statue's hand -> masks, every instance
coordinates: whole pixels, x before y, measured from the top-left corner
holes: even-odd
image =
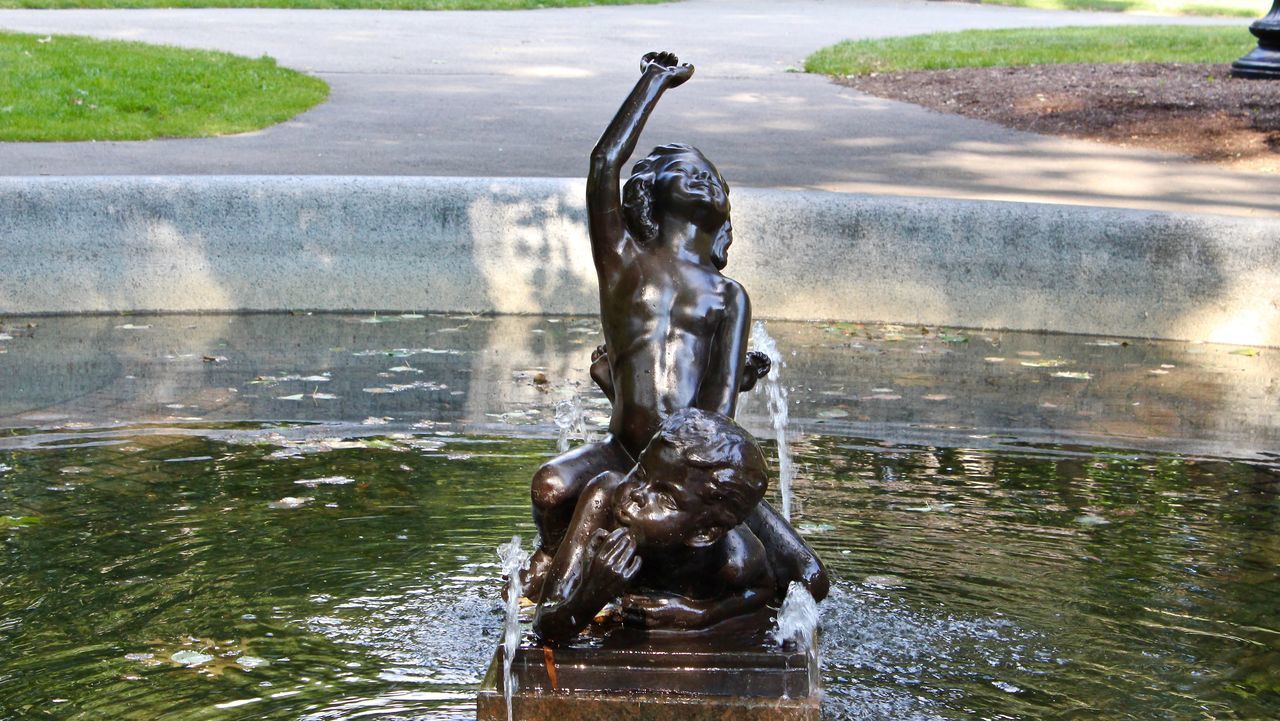
[[[620,595],[628,583],[640,569],[641,559],[636,553],[637,544],[635,539],[626,528],[619,528],[608,534],[602,529],[597,530],[592,536],[588,544],[586,581],[590,588],[589,593],[594,597],[605,602]]]
[[[757,381],[768,375],[771,369],[771,361],[767,355],[759,351],[748,351],[746,358],[745,366],[740,385],[739,392],[747,392],[753,389]]]
[[[647,628],[683,628],[697,625],[700,615],[697,609],[692,608],[688,599],[673,593],[649,593],[645,594],[628,594],[623,596],[621,606],[624,624],[632,626]]]
[[[691,78],[695,68],[687,63],[681,64],[674,53],[666,52],[651,52],[642,57],[642,73],[652,72],[659,73],[669,87],[677,87]]]

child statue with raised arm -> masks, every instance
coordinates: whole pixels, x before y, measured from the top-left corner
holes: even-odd
[[[650,53],[643,58],[641,77],[593,150],[587,184],[588,231],[599,282],[601,316],[605,345],[593,355],[592,375],[614,404],[607,436],[601,441],[580,446],[543,465],[534,476],[530,495],[541,540],[526,577],[525,594],[538,599],[561,544],[574,529],[575,510],[588,484],[603,473],[627,474],[667,418],[688,408],[734,417],[738,393],[769,371],[767,358],[747,352],[751,313],[749,297],[739,282],[722,275],[732,237],[728,186],[713,165],[695,148],[678,144],[660,146],[636,164],[624,187],[620,187],[621,167],[634,150],[644,124],[663,93],[688,81],[694,70],[669,53]],[[818,600],[828,592],[825,571],[815,555],[767,503],[758,500],[746,512],[756,544],[763,542],[775,582],[784,589],[790,580],[800,580]],[[621,542],[611,535],[610,548]]]

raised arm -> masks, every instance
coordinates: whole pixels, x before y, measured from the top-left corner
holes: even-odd
[[[641,77],[603,134],[592,152],[587,184],[587,200],[589,231],[597,269],[602,272],[610,270],[620,257],[625,235],[625,224],[619,191],[622,166],[633,153],[644,124],[664,91],[682,84],[692,76],[694,68],[688,64],[680,64],[675,54],[653,52],[643,56]]]

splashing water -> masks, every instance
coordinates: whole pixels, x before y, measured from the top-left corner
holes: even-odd
[[[787,392],[780,380],[780,371],[784,363],[775,341],[768,335],[763,321],[756,321],[753,325],[751,340],[752,349],[762,352],[770,358],[771,368],[765,379],[765,387],[768,399],[768,408],[772,426],[775,432],[778,457],[779,481],[779,490],[781,497],[781,515],[789,522],[791,517],[793,469],[790,450],[787,441],[786,427],[789,421],[789,414],[787,402]]]
[[[577,393],[573,393],[571,397],[558,402],[555,407],[555,423],[559,430],[557,449],[559,453],[563,453],[569,449],[571,440],[575,438],[582,439],[586,438],[584,410],[580,398]]]
[[[817,644],[817,631],[819,616],[817,603],[801,582],[792,581],[777,616],[777,627],[771,633],[773,640],[780,645],[792,641],[805,650],[808,661],[810,688],[815,693],[820,687],[821,682],[819,654]]]
[[[521,546],[521,539],[519,535],[514,535],[511,541],[498,547],[497,552],[503,574],[507,577],[506,614],[504,633],[504,655],[503,668],[504,678],[503,689],[508,721],[512,721],[513,717],[512,703],[515,681],[512,674],[512,664],[520,639],[519,601],[520,595],[520,575],[527,565],[529,554]]]

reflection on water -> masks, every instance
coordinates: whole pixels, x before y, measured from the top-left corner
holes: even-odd
[[[0,719],[463,719],[474,715],[474,694],[503,625],[494,548],[517,533],[529,538],[528,478],[555,450],[557,401],[578,396],[586,434],[607,424],[607,404],[585,376],[590,351],[599,341],[597,320],[570,318],[172,316],[4,321],[0,361]],[[797,527],[828,562],[837,583],[822,609],[826,716],[831,719],[1027,718],[1249,719],[1280,718],[1280,475],[1280,353],[1218,346],[885,326],[772,323],[769,330],[788,351]],[[756,391],[741,413],[757,437],[768,438],[764,399]]]
[[[515,532],[528,533],[527,476],[554,451],[554,439],[459,435],[437,429],[335,442],[303,454],[280,428],[211,427],[208,433],[26,433],[0,455],[0,517],[6,519],[0,571],[0,718],[215,719],[468,718],[482,670],[500,639],[502,613],[494,548]],[[828,718],[1269,718],[1280,714],[1280,574],[1280,480],[1272,471],[1242,463],[1067,447],[991,450],[919,446],[811,435],[797,447],[797,494],[810,499],[795,519],[838,578],[832,597],[821,606]]]

